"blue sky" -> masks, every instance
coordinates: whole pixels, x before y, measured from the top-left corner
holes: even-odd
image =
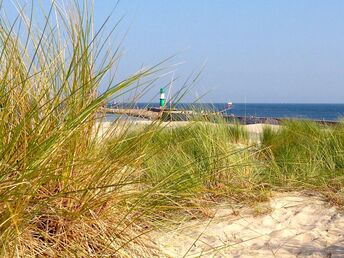
[[[152,65],[173,54],[178,54],[172,63],[180,64],[173,69],[175,76],[181,78],[173,85],[176,89],[192,71],[199,71],[203,64],[206,64],[196,88],[190,92],[186,100],[190,101],[203,93],[208,92],[202,101],[211,102],[242,102],[271,103],[343,103],[344,97],[344,1],[340,0],[259,0],[150,0],[121,0],[117,9],[109,24],[115,24],[119,17],[124,16],[119,35],[128,29],[128,34],[124,42],[124,53],[119,70],[120,76],[124,76],[137,70],[142,65]],[[115,4],[116,0],[94,0],[96,26],[100,25]],[[40,0],[46,5],[50,0]],[[152,92],[159,91],[159,84]]]
[[[170,55],[177,53],[176,63],[180,61],[186,62],[176,68],[176,74],[183,77],[207,63],[195,91],[190,93],[190,100],[197,94],[210,91],[203,100],[213,102],[225,102],[229,100],[238,102],[263,102],[304,102],[343,103],[344,97],[344,1],[326,0],[321,1],[313,0],[244,1],[218,0],[140,0],[121,0],[116,16],[125,15],[124,27],[131,28],[124,44],[126,51],[123,61],[124,70],[132,70],[143,64],[152,64]],[[102,0],[95,3],[96,17],[100,18],[115,2]]]

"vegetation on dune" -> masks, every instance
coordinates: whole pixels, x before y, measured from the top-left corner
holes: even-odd
[[[251,160],[251,154],[247,152],[242,158],[227,138],[238,141],[244,136],[236,129],[225,131],[224,126],[212,128],[199,125],[189,128],[164,131],[156,124],[145,127],[138,133],[128,128],[119,135],[108,133],[106,138],[100,139],[95,132],[99,129],[98,115],[104,102],[110,97],[117,96],[134,84],[148,85],[154,80],[147,79],[145,84],[143,79],[155,73],[158,68],[143,70],[116,84],[111,72],[119,57],[117,48],[112,51],[104,47],[112,34],[104,35],[103,25],[99,31],[93,31],[92,11],[89,4],[81,6],[75,0],[68,8],[68,13],[54,2],[44,15],[45,21],[42,28],[34,22],[33,8],[26,14],[26,9],[18,6],[20,11],[13,23],[7,23],[4,16],[1,20],[0,36],[1,46],[0,59],[1,63],[0,78],[1,83],[0,138],[1,167],[0,180],[0,253],[3,257],[22,256],[70,256],[113,255],[127,257],[146,254],[150,255],[155,252],[144,240],[143,234],[150,222],[142,220],[149,218],[155,221],[157,212],[169,209],[181,209],[185,205],[196,206],[192,203],[207,192],[235,194],[255,184],[240,176],[239,166]],[[100,84],[108,82],[108,90],[99,95],[97,91]]]
[[[129,171],[120,161],[107,163],[92,131],[94,130],[97,113],[107,98],[117,94],[152,73],[153,69],[141,71],[116,84],[111,72],[118,59],[118,50],[104,48],[111,35],[104,34],[103,25],[99,31],[93,31],[93,24],[92,10],[86,2],[81,7],[76,0],[67,7],[69,11],[60,7],[57,2],[52,4],[47,13],[41,13],[45,23],[41,27],[33,19],[35,9],[18,6],[18,15],[12,23],[7,22],[5,14],[1,17],[0,36],[0,154],[0,257],[23,256],[82,256],[114,254],[124,256],[130,256],[135,252],[145,253],[144,247],[136,237],[138,224],[133,225],[133,216],[127,216],[129,206],[123,205],[131,195],[124,195],[119,186]],[[107,91],[100,95],[97,92],[99,84],[109,82]]]
[[[210,124],[206,122],[198,122],[184,127],[162,130],[153,135],[148,144],[149,154],[144,160],[145,171],[143,174],[144,181],[149,185],[159,188],[160,196],[153,201],[157,202],[161,202],[168,207],[175,208],[173,204],[186,201],[190,203],[203,197],[210,196],[226,196],[232,198],[237,198],[240,193],[244,193],[246,189],[251,189],[246,193],[252,197],[254,197],[253,190],[257,182],[253,176],[259,168],[253,164],[255,161],[252,154],[248,149],[243,149],[236,144],[237,140],[237,135],[233,136],[233,130],[224,123]]]
[[[268,168],[267,179],[272,186],[288,189],[307,189],[320,191],[328,195],[334,201],[342,205],[344,200],[343,192],[344,158],[344,128],[343,123],[333,126],[320,125],[310,121],[289,121],[283,124],[283,128],[277,131],[272,131],[271,128],[265,128],[262,135],[262,143],[267,160]]]

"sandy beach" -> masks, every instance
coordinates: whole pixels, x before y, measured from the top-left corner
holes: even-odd
[[[233,207],[227,204],[220,205],[214,210],[215,216],[208,219],[185,222],[169,231],[152,233],[152,237],[165,255],[169,257],[213,257],[330,257],[344,257],[344,251],[344,215],[320,197],[294,192],[292,193],[279,193],[274,196],[269,203],[263,204],[266,214],[258,215],[251,209],[244,206]]]

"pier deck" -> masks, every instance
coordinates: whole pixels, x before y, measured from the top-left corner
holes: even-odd
[[[183,110],[152,108],[147,109],[125,108],[127,109],[119,108],[103,108],[103,112],[110,114],[124,115],[152,120],[175,121],[188,121],[197,118],[201,118],[210,119],[217,115],[221,116],[226,121],[234,123],[235,122],[242,124],[270,124],[277,125],[284,121],[291,120],[293,118],[281,118],[265,117],[245,116],[225,115],[221,113],[198,113],[193,111],[187,110]],[[311,120],[318,123],[330,125],[334,125],[338,123],[338,121],[318,120]]]

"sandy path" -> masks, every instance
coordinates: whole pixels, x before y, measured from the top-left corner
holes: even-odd
[[[187,257],[305,257],[344,257],[344,215],[329,205],[319,197],[302,195],[298,193],[288,193],[284,194],[277,194],[270,202],[271,212],[264,215],[254,216],[251,209],[238,208],[239,215],[233,215],[233,209],[224,207],[219,208],[214,218],[209,220],[186,222],[170,232],[154,232],[151,236],[166,256],[177,257],[183,257],[187,252]]]

